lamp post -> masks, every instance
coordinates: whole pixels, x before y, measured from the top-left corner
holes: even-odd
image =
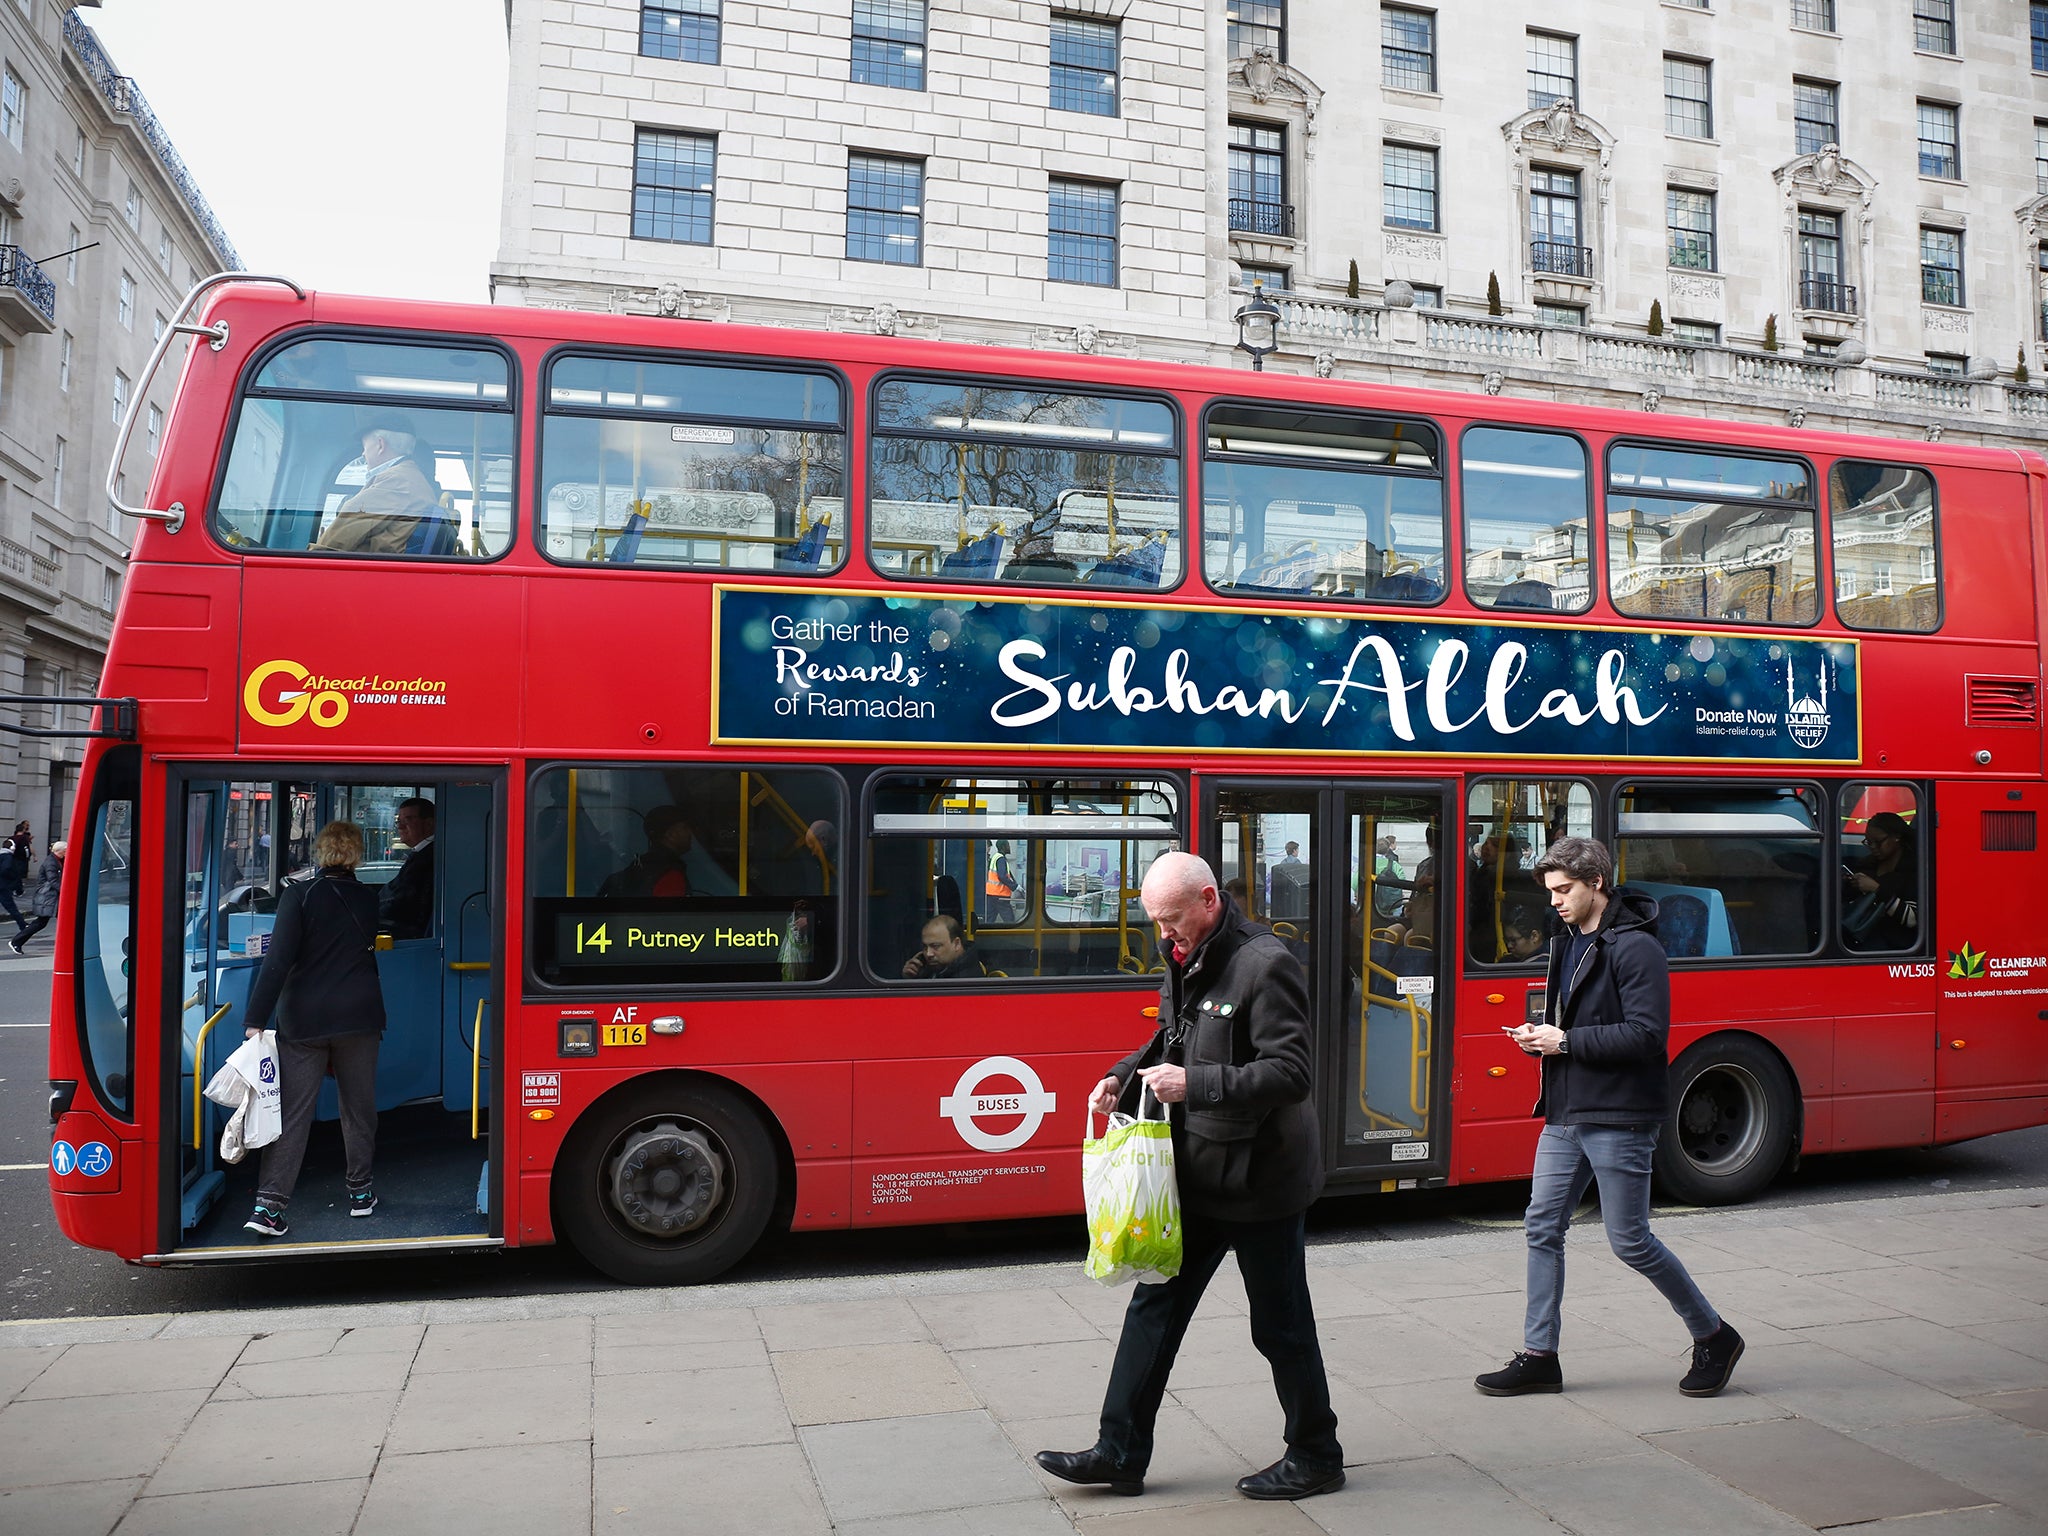
[[[1262,282],[1254,282],[1252,297],[1234,313],[1240,336],[1235,346],[1250,355],[1254,371],[1262,371],[1264,357],[1277,349],[1277,334],[1281,315],[1277,307],[1265,294]]]

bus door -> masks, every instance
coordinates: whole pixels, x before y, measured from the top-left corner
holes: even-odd
[[[1447,789],[1440,785],[1277,784],[1211,781],[1207,796],[1208,854],[1230,895],[1301,958],[1308,980],[1316,1035],[1316,1099],[1333,1186],[1441,1181],[1448,1165],[1445,1106],[1450,1027],[1441,916],[1446,893],[1435,876]]]

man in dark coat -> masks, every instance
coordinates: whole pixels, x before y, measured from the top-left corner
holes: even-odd
[[[1544,1117],[1525,1222],[1528,1253],[1525,1345],[1504,1368],[1476,1378],[1480,1392],[1500,1397],[1563,1390],[1558,1349],[1566,1230],[1587,1185],[1597,1179],[1603,1220],[1613,1253],[1657,1287],[1685,1323],[1694,1340],[1691,1369],[1679,1385],[1688,1396],[1712,1396],[1725,1386],[1745,1344],[1734,1328],[1721,1320],[1678,1259],[1649,1229],[1651,1161],[1669,1105],[1667,1058],[1670,1002],[1667,958],[1655,935],[1657,903],[1646,895],[1614,886],[1613,858],[1605,846],[1588,838],[1559,838],[1536,867],[1564,929],[1550,946],[1545,1023],[1519,1025],[1509,1032],[1521,1049],[1540,1058],[1541,1088],[1533,1113]]]
[[[907,979],[954,979],[985,976],[987,971],[966,940],[962,923],[952,915],[941,914],[926,920],[921,933],[922,947],[905,962],[902,974]]]
[[[1285,1417],[1286,1456],[1236,1485],[1254,1499],[1297,1499],[1341,1488],[1346,1477],[1306,1278],[1303,1212],[1323,1188],[1320,1136],[1310,1096],[1312,1047],[1303,970],[1281,940],[1248,919],[1217,883],[1208,863],[1188,853],[1162,854],[1145,876],[1141,898],[1168,955],[1157,1031],[1147,1046],[1118,1064],[1093,1092],[1098,1113],[1149,1090],[1169,1111],[1182,1210],[1184,1255],[1177,1277],[1134,1289],[1117,1349],[1094,1447],[1078,1453],[1039,1452],[1038,1465],[1069,1482],[1107,1485],[1115,1494],[1139,1494],[1152,1451],[1154,1426],[1175,1355],[1203,1293],[1226,1252],[1234,1249],[1247,1294],[1253,1340],[1270,1364]]]
[[[431,929],[434,870],[435,803],[423,797],[411,797],[399,803],[394,816],[396,836],[410,850],[398,873],[378,892],[379,930],[396,938],[423,938]]]

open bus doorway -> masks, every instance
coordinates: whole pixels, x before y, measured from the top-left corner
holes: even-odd
[[[173,785],[173,838],[180,838],[181,920],[168,941],[176,947],[175,1067],[163,1076],[174,1098],[161,1123],[178,1126],[174,1181],[167,1180],[166,1258],[244,1257],[253,1251],[490,1243],[502,1226],[490,1175],[495,1037],[493,935],[497,783],[381,766],[358,779],[236,771],[231,778],[194,774]],[[385,895],[416,886],[425,898],[408,909],[386,902],[374,944],[386,1021],[376,1063],[376,1213],[368,1220],[349,1219],[335,1084],[324,1080],[302,1170],[288,1210],[289,1235],[264,1239],[245,1231],[260,1174],[261,1148],[230,1165],[219,1157],[220,1132],[231,1112],[203,1098],[203,1087],[243,1040],[249,1000],[285,891],[316,877],[313,838],[332,820],[352,821],[364,831],[365,853],[356,878]],[[423,862],[398,886],[409,859]]]

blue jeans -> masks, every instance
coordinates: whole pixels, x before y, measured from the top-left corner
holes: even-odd
[[[1552,1354],[1558,1347],[1564,1279],[1564,1245],[1570,1218],[1590,1183],[1598,1180],[1601,1213],[1614,1255],[1647,1278],[1667,1298],[1696,1341],[1715,1333],[1721,1321],[1678,1258],[1649,1229],[1652,1157],[1661,1127],[1545,1126],[1539,1139],[1525,1224],[1528,1249],[1525,1348]]]

